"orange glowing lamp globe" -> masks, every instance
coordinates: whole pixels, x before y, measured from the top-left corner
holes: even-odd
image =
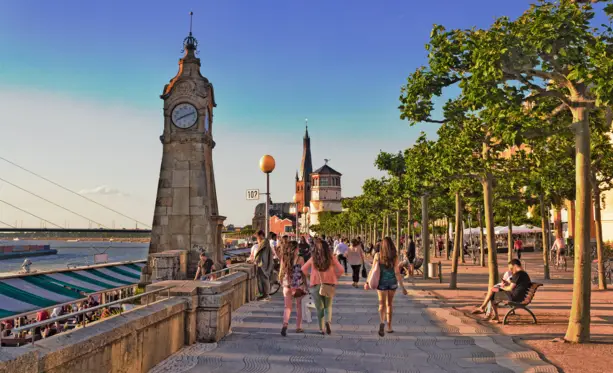
[[[265,173],[270,173],[274,170],[276,165],[275,161],[273,157],[269,155],[264,155],[260,160],[259,165],[261,170]]]

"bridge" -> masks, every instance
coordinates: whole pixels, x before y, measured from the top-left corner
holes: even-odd
[[[141,221],[122,212],[103,204],[84,195],[70,188],[60,184],[5,157],[0,156],[0,160],[35,177],[43,183],[54,187],[70,194],[81,202],[85,202],[89,205],[96,208],[105,210],[114,216],[134,223],[136,228],[115,229],[114,222],[111,224],[99,222],[94,219],[67,207],[63,204],[34,192],[23,186],[6,179],[6,177],[0,177],[0,186],[7,185],[28,194],[34,199],[41,201],[46,204],[54,206],[58,211],[61,210],[69,213],[77,218],[82,222],[87,222],[90,228],[69,228],[65,221],[64,225],[58,223],[22,207],[17,205],[12,201],[7,201],[0,198],[0,205],[8,206],[13,211],[24,214],[39,220],[41,224],[41,228],[17,227],[17,223],[13,224],[0,220],[0,233],[46,233],[50,234],[65,233],[79,233],[102,232],[110,234],[123,233],[150,233],[151,226],[147,223]],[[139,225],[147,229],[138,229]],[[98,226],[98,229],[91,227],[93,225]],[[56,228],[47,228],[47,226],[52,226]]]

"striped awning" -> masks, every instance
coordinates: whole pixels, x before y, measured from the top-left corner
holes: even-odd
[[[83,293],[88,294],[134,284],[139,282],[142,267],[145,263],[127,263],[90,268],[59,271],[0,279],[0,318],[31,311],[73,301],[84,297]]]

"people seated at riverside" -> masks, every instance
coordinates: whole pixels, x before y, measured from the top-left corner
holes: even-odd
[[[503,301],[522,302],[525,298],[532,284],[529,275],[523,270],[521,262],[517,259],[513,259],[509,263],[512,274],[511,278],[508,280],[508,284],[503,286],[494,286],[488,293],[488,297],[487,297],[492,309],[492,315],[491,315],[485,319],[493,323],[499,323],[498,304]],[[476,312],[481,308],[477,308]]]

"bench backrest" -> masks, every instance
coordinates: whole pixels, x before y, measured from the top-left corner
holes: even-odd
[[[541,283],[532,283],[527,293],[525,298],[521,303],[521,304],[526,305],[530,304],[534,297],[539,287],[544,285]]]

